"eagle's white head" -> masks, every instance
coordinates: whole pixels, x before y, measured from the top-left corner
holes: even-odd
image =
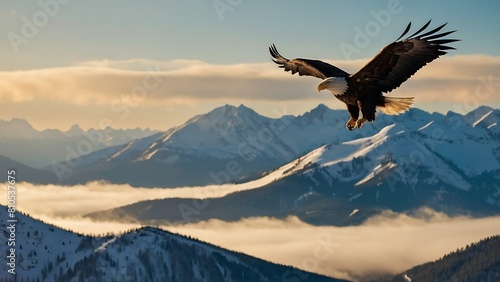
[[[318,91],[321,91],[325,89],[329,90],[335,95],[343,95],[346,91],[348,87],[347,81],[346,81],[345,77],[329,77],[331,78],[327,78],[321,82],[318,86]]]

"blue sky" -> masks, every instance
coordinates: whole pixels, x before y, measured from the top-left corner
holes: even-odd
[[[363,30],[370,21],[375,20],[371,13],[386,10],[388,5],[394,5],[400,13],[391,14],[391,20],[360,54],[355,54],[352,58],[365,58],[373,56],[383,46],[399,35],[409,21],[419,26],[432,18],[437,25],[448,21],[450,28],[459,30],[455,35],[463,40],[454,54],[472,54],[476,53],[498,55],[500,51],[495,31],[500,25],[500,19],[497,14],[500,9],[500,1],[412,1],[408,0],[392,1],[253,1],[245,0],[197,1],[192,0],[166,1],[82,1],[72,0],[66,5],[59,4],[60,10],[29,43],[20,45],[20,53],[14,53],[6,35],[10,32],[21,34],[22,17],[30,18],[42,8],[37,1],[4,1],[0,4],[3,20],[0,29],[2,36],[1,46],[2,52],[2,70],[26,69],[67,65],[75,62],[99,59],[118,59],[145,58],[159,60],[194,59],[216,64],[260,62],[268,60],[267,46],[272,43],[285,47],[289,53],[310,57],[319,56],[323,58],[345,59],[339,47],[341,42],[352,42],[356,26]]]
[[[195,60],[211,65],[261,64],[270,62],[267,47],[274,42],[285,56],[324,59],[343,61],[371,58],[384,46],[399,36],[410,20],[416,29],[432,18],[434,26],[448,22],[447,28],[459,30],[452,36],[463,40],[453,45],[458,49],[451,52],[451,56],[476,54],[493,57],[500,56],[498,30],[500,19],[497,14],[500,9],[500,1],[427,1],[405,0],[363,1],[263,1],[237,0],[197,1],[192,0],[174,1],[95,1],[62,0],[12,1],[0,2],[0,61],[0,72],[11,74],[16,71],[43,70],[63,68],[105,60],[112,62],[146,59],[150,62],[170,62],[174,60]],[[92,102],[73,103],[63,99],[38,95],[34,91],[30,100],[0,95],[0,99],[14,103],[0,116],[3,120],[13,116],[39,119],[39,127],[65,127],[73,123],[82,123],[89,127],[96,127],[97,121],[91,121],[84,115],[62,123],[57,115],[43,122],[32,113],[27,113],[37,105],[52,105],[59,108],[62,116],[65,111],[73,112],[78,108],[90,107]],[[197,104],[192,101],[186,106],[188,110],[178,114],[167,111],[187,103],[170,100],[164,105],[165,114],[177,117],[170,123],[164,123],[163,128],[178,123],[192,115],[207,111],[210,107],[225,104],[224,99],[216,99]],[[266,114],[274,106],[264,101],[249,101],[245,99],[229,99],[228,103],[247,104]],[[347,44],[353,46],[356,34],[360,30],[367,35],[368,40],[362,47],[347,55],[341,48]],[[446,101],[439,101],[432,105],[424,104],[416,105],[426,109],[447,112]],[[316,96],[324,98],[324,103],[333,108],[343,108],[342,104],[332,101],[329,96]],[[122,121],[119,126],[148,126],[148,120],[143,122]],[[289,110],[295,114],[303,113],[307,109],[290,103]],[[99,116],[106,115],[106,102],[96,102],[94,109],[102,107]],[[319,81],[304,80],[312,93]],[[26,37],[26,21],[37,25]],[[498,72],[479,74],[483,76],[494,75],[493,81],[498,78]],[[491,98],[485,102],[497,106],[499,102]],[[132,68],[146,70],[144,63]],[[157,103],[156,113],[160,113],[161,109]],[[128,64],[126,68],[130,70],[132,66]],[[146,102],[141,106],[146,110]],[[346,71],[356,72],[354,68]],[[219,89],[206,90],[215,92]]]

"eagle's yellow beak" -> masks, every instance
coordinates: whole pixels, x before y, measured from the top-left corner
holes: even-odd
[[[327,84],[321,83],[318,85],[318,92],[319,92],[327,88],[326,85]]]

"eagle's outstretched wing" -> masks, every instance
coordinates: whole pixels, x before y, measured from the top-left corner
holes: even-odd
[[[448,31],[437,34],[446,24],[446,23],[428,32],[422,33],[429,25],[431,21],[429,21],[415,33],[403,40],[399,41],[402,37],[406,35],[410,29],[411,25],[410,22],[402,35],[394,42],[386,46],[368,63],[356,73],[352,75],[352,78],[359,83],[365,83],[383,92],[388,92],[398,87],[421,68],[440,56],[446,54],[445,50],[456,49],[445,44],[457,41],[457,39],[445,39],[444,37],[456,31]]]
[[[318,60],[303,59],[299,58],[294,59],[290,60],[280,55],[276,48],[274,44],[269,47],[269,48],[273,61],[286,71],[291,71],[293,75],[298,72],[300,76],[304,75],[317,77],[321,79],[325,79],[329,77],[346,77],[350,75],[348,73],[334,66],[322,61]]]

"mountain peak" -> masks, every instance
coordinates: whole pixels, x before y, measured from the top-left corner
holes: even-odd
[[[457,126],[459,125],[468,124],[467,120],[466,120],[465,116],[462,115],[458,113],[452,111],[448,111],[444,117],[444,123],[448,125],[453,125]]]
[[[241,105],[237,107],[232,105],[226,104],[226,105],[216,108],[208,113],[206,115],[207,116],[211,118],[223,118],[221,119],[228,118],[237,116],[242,117],[246,117],[261,116],[253,110],[247,107],[242,104]],[[204,115],[200,115],[199,117],[201,117],[206,116]]]
[[[470,112],[465,115],[465,119],[474,127],[479,125],[483,127],[489,128],[497,124],[500,120],[500,111],[492,108],[488,106],[481,106]]]
[[[24,119],[18,118],[12,118],[10,122],[11,124],[15,125],[28,126],[32,128],[30,124]]]
[[[18,280],[27,281],[36,280],[42,277],[44,281],[75,281],[82,277],[90,281],[124,281],[128,280],[165,281],[272,281],[286,273],[292,273],[307,278],[303,281],[344,281],[270,262],[247,255],[228,250],[197,239],[151,227],[144,227],[126,232],[119,235],[103,236],[89,236],[77,234],[43,222],[23,214],[17,214],[20,220],[16,226],[17,242],[24,248],[16,250],[16,254],[29,259],[19,261],[19,268],[25,270],[15,274]],[[7,207],[0,205],[0,216],[5,217],[7,213]],[[126,274],[122,269],[126,264]],[[5,228],[3,221],[0,225]]]
[[[314,109],[313,110],[313,111],[319,109],[325,110],[330,109],[329,107],[322,103],[321,103]]]
[[[325,105],[326,104],[320,103],[320,104],[309,112],[310,113],[320,113],[322,114],[327,111],[331,109]]]
[[[248,107],[243,104],[241,104],[237,107],[238,111],[251,111],[253,112],[254,110]]]
[[[78,124],[75,124],[71,126],[71,127],[68,131],[64,132],[65,134],[66,135],[71,137],[75,136],[79,136],[84,134],[84,130],[82,129],[81,128]]]
[[[495,110],[491,107],[486,105],[483,105],[469,112],[468,114],[474,113],[483,114],[487,114],[485,113]]]
[[[0,135],[4,135],[10,138],[35,138],[39,132],[35,129],[24,119],[17,118],[13,118],[8,122],[3,123],[0,128]]]
[[[303,117],[310,121],[315,120],[321,120],[319,121],[329,120],[333,122],[337,122],[344,119],[344,117],[347,122],[348,117],[348,113],[344,110],[333,110],[324,104],[320,103],[318,106],[304,114]]]
[[[248,107],[244,106],[246,105],[240,104],[242,105],[238,106],[237,110],[240,115],[246,114],[255,115],[260,115],[252,109]]]
[[[30,131],[36,131],[27,120],[18,118],[12,118],[10,122],[9,123],[12,127],[19,130]]]

